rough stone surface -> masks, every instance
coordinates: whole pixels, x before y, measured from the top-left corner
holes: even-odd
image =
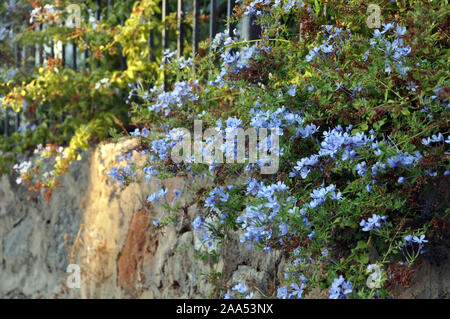
[[[285,260],[280,252],[265,253],[246,249],[239,241],[239,235],[233,235],[221,252],[222,257],[215,263],[207,259],[202,259],[196,249],[196,237],[191,227],[192,220],[202,211],[195,203],[198,190],[214,185],[212,178],[177,176],[161,181],[154,177],[150,183],[134,183],[122,189],[112,185],[106,175],[116,163],[116,156],[136,147],[136,140],[122,139],[116,144],[102,144],[83,154],[83,159],[73,164],[67,174],[60,179],[61,187],[54,191],[50,203],[44,200],[42,194],[35,194],[15,184],[13,176],[2,176],[0,182],[0,298],[199,298],[216,297],[217,289],[230,290],[236,283],[245,281],[257,298],[273,297],[276,293],[276,287],[283,278],[282,270]],[[411,289],[405,292],[399,293],[399,297],[415,296],[425,298],[442,297],[441,292],[449,287],[450,269],[447,262],[440,265],[427,264],[419,271]],[[70,263],[78,265],[81,271],[81,288],[68,288],[66,282],[70,274],[65,271]],[[158,184],[164,185],[169,191],[159,204],[146,205],[146,198],[158,189]],[[163,204],[180,208],[174,216],[174,222],[164,227],[153,226],[153,220],[162,220],[171,214]],[[327,298],[327,291],[314,290],[309,297]],[[144,158],[135,152],[132,161],[143,165]],[[174,189],[181,191],[180,196],[175,196]]]

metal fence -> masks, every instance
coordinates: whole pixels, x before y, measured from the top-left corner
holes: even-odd
[[[177,26],[176,32],[169,32],[168,28],[164,27],[160,35],[150,32],[148,39],[150,59],[154,58],[155,46],[155,39],[159,37],[161,50],[167,49],[176,42],[177,58],[191,52],[185,52],[184,42],[192,41],[192,55],[197,55],[199,48],[199,41],[207,39],[200,39],[200,11],[209,12],[209,39],[213,39],[221,26],[221,21],[229,21],[235,6],[235,0],[161,0],[161,20],[167,26],[166,19],[170,13],[170,8],[176,7]],[[16,43],[14,50],[16,62],[26,69],[30,70],[35,66],[39,65],[44,66],[49,58],[60,58],[63,66],[79,70],[88,58],[90,54],[89,50],[85,50],[83,55],[79,54],[75,43],[63,45],[61,42],[55,43],[50,39],[50,45],[36,45],[28,47],[21,47]],[[21,129],[21,114],[12,112],[12,109],[0,109],[0,134],[7,136]],[[252,17],[245,16],[236,26],[228,22],[224,26],[227,33],[231,37],[235,27],[239,29],[244,39],[249,40],[256,39],[259,35],[259,29],[254,25]],[[102,11],[108,14],[115,0],[94,0],[99,8],[93,15],[94,20],[101,21],[104,17]],[[125,70],[127,66],[126,57],[121,56],[121,69]],[[188,26],[186,22],[187,15],[192,13],[192,25]],[[191,39],[187,38],[186,31],[189,26],[191,30],[190,35]],[[46,26],[41,24],[39,30],[43,30]],[[221,10],[217,10],[220,3]],[[27,60],[27,63],[20,63]]]

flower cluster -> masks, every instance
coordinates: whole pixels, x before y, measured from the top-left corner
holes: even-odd
[[[367,232],[375,229],[379,229],[381,227],[381,223],[385,221],[386,221],[387,217],[386,216],[382,216],[375,214],[373,214],[371,218],[370,216],[366,222],[366,220],[362,220],[360,223],[360,227],[361,226],[363,231]]]
[[[151,101],[154,102],[148,109],[153,112],[158,113],[164,112],[164,116],[168,116],[174,106],[179,108],[183,106],[186,102],[191,101],[195,101],[199,99],[198,95],[194,93],[194,88],[198,86],[198,83],[194,81],[193,84],[191,84],[185,81],[180,82],[175,82],[173,91],[167,92],[164,91],[164,86],[158,86],[150,90],[149,92],[157,96]]]
[[[342,48],[346,41],[350,36],[350,30],[343,31],[342,28],[334,27],[330,25],[324,26],[325,32],[323,36],[326,37],[320,46],[316,46],[311,49],[306,57],[306,62],[318,61],[326,58],[334,54],[338,54],[340,49]]]
[[[383,25],[383,30],[381,31],[377,29],[374,32],[374,37],[370,41],[371,47],[383,53],[385,68],[385,72],[389,74],[392,72],[392,67],[393,67],[403,76],[411,69],[407,66],[405,66],[406,58],[411,51],[411,47],[409,45],[405,45],[401,36],[406,35],[406,27],[401,27],[399,24],[388,23]],[[392,35],[388,31],[393,32]]]
[[[304,283],[301,283],[300,286],[296,283],[292,283],[288,286],[283,286],[277,289],[277,298],[280,299],[291,299],[295,298],[298,299],[302,299],[305,286],[304,287]]]
[[[208,208],[213,211],[218,212],[219,210],[217,206],[218,201],[219,202],[227,202],[229,198],[229,194],[225,191],[223,186],[220,186],[211,191],[205,201],[205,207]]]
[[[345,281],[345,278],[341,275],[337,278],[335,278],[329,291],[330,295],[329,296],[330,299],[345,299],[353,290],[353,284],[349,281]]]
[[[110,172],[106,175],[108,176],[114,181],[118,182],[120,187],[124,186],[127,180],[134,178],[136,175],[135,171],[132,166],[128,162],[125,166],[121,167],[116,167],[116,166],[110,169]]]
[[[245,293],[248,291],[248,288],[245,282],[241,283],[239,283],[232,287],[232,291],[234,291],[241,295],[241,296],[246,294]],[[224,299],[236,299],[236,297],[235,297],[228,292],[227,292],[224,297]],[[251,293],[245,296],[245,299],[252,299],[254,294],[252,291]]]
[[[157,202],[166,195],[168,190],[166,189],[162,189],[157,192],[153,193],[150,195],[148,197],[146,201],[148,203],[153,202]]]

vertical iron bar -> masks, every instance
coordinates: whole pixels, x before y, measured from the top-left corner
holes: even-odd
[[[76,72],[77,68],[77,47],[75,41],[72,43],[73,55],[73,68]]]
[[[101,19],[101,0],[96,0],[96,2],[98,6],[98,8],[96,12],[96,18],[99,23]],[[101,65],[100,58],[97,62],[96,68],[100,68]]]
[[[168,0],[162,0],[162,21],[163,25],[162,36],[162,46],[163,54],[164,56],[164,51],[168,49],[169,45],[168,44],[169,38],[169,34],[167,26],[167,22],[166,20],[169,13],[169,9]],[[164,78],[163,86],[164,90],[167,88],[167,80],[166,73],[164,70],[163,74]]]
[[[210,43],[212,42],[216,34],[216,29],[217,31],[216,24],[216,18],[217,4],[216,0],[211,0],[210,17],[210,30],[209,28],[210,36]]]
[[[126,58],[123,54],[123,50],[122,49],[124,48],[121,48],[120,57],[121,66],[121,70],[123,71],[127,69],[127,63]],[[121,23],[122,27],[124,25],[124,21],[122,18]],[[121,1],[124,2],[124,0]]]
[[[15,112],[14,126],[15,132],[18,132],[19,131],[20,119],[20,114],[18,111],[16,114]]]
[[[51,54],[50,52],[51,58],[53,58],[55,57],[54,46],[53,37],[50,41],[51,49]]]
[[[148,41],[149,53],[148,57],[149,61],[154,61],[155,59],[153,52],[154,48],[154,33],[153,29],[151,29],[149,34]]]
[[[168,29],[166,23],[166,19],[169,12],[168,0],[163,0],[162,5],[162,22],[164,26],[162,32],[162,45],[163,51],[167,49],[168,47],[169,36]]]
[[[184,23],[183,25],[184,19],[184,0],[177,0],[177,32],[178,30],[177,39],[177,56],[178,58],[182,56],[183,55],[184,47]]]
[[[33,58],[30,62],[31,67],[35,66],[36,64],[37,66],[36,55],[36,44],[34,44],[30,47],[31,51],[30,53]]]
[[[256,21],[255,17],[251,15],[247,16],[242,19],[241,30],[243,36],[245,40],[255,40],[259,38],[260,34],[261,31],[259,26],[255,23]]]
[[[62,66],[65,67],[66,65],[66,45],[64,44],[62,44]],[[63,22],[63,27],[65,24],[65,22]]]
[[[235,0],[227,0],[227,20],[231,19],[233,11],[235,4]],[[232,37],[233,33],[233,24],[228,22],[227,23],[228,36]]]
[[[100,21],[101,17],[101,2],[100,0],[96,0],[96,5],[97,3],[98,8],[96,12],[96,17],[97,21]]]
[[[198,52],[199,32],[199,1],[201,0],[193,0],[193,30],[192,41],[193,53],[194,59]]]
[[[110,16],[111,4],[111,0],[107,0],[107,18],[111,17]]]
[[[44,64],[44,47],[42,43],[41,43],[39,47],[39,63],[42,67]],[[43,29],[43,24],[40,24],[39,27],[39,29],[42,33]]]
[[[3,109],[5,110],[5,117],[4,119],[5,129],[4,133],[5,137],[9,136],[9,115],[8,113],[9,109],[7,108]]]
[[[85,62],[89,57],[89,50],[87,47],[84,52],[84,58]],[[90,68],[88,61],[87,63],[86,61],[85,65],[86,68]]]

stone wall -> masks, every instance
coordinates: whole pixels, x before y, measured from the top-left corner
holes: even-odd
[[[16,185],[12,176],[2,176],[0,183],[0,258],[2,262],[0,274],[0,297],[47,298],[51,297],[98,298],[204,298],[215,296],[219,284],[226,288],[244,280],[252,287],[257,297],[272,295],[281,276],[282,262],[281,254],[249,251],[239,243],[238,237],[232,238],[223,250],[224,258],[215,263],[200,258],[191,224],[201,209],[194,204],[198,189],[212,184],[211,178],[179,176],[162,181],[155,179],[148,183],[132,184],[122,190],[112,185],[106,175],[115,163],[116,156],[135,147],[136,140],[123,140],[116,144],[102,144],[95,149],[83,154],[83,159],[72,166],[67,174],[61,178],[61,186],[55,190],[49,203],[44,200],[42,195],[27,191],[25,187]],[[160,205],[145,205],[146,197],[156,191],[160,182],[169,190],[164,202],[173,206],[179,201],[184,213],[176,215],[176,222],[162,228],[155,227],[151,221],[167,216],[168,212]],[[76,264],[81,267],[82,289],[70,289],[65,285],[69,275],[66,271],[68,264]],[[133,161],[142,162],[140,155],[135,153]],[[173,193],[174,188],[180,190],[181,194],[177,198]]]
[[[284,258],[280,252],[267,253],[248,250],[239,243],[238,234],[231,238],[221,252],[221,258],[215,263],[210,260],[200,258],[191,224],[202,208],[195,204],[198,190],[213,184],[212,178],[178,176],[162,181],[155,179],[148,183],[131,184],[122,190],[110,184],[107,174],[115,162],[116,156],[136,146],[136,140],[123,139],[118,143],[102,144],[82,155],[83,159],[73,164],[67,174],[61,178],[61,186],[54,191],[50,203],[44,200],[42,194],[36,194],[15,183],[13,176],[2,176],[0,182],[0,298],[200,298],[217,297],[217,288],[230,289],[232,285],[245,280],[256,298],[273,297],[283,275]],[[398,297],[414,297],[431,298],[440,297],[449,286],[450,270],[447,256],[444,262],[437,266],[425,260],[423,265],[416,275],[411,289],[398,291]],[[160,182],[169,190],[163,202],[173,206],[179,201],[182,212],[175,216],[176,221],[163,228],[156,228],[151,221],[167,216],[168,212],[160,205],[146,205],[145,201],[148,195],[156,191]],[[66,283],[69,275],[66,271],[68,264],[80,265],[82,283],[80,289],[68,288]],[[315,289],[308,297],[327,298],[327,292]],[[143,158],[135,153],[133,161],[142,163]],[[177,198],[173,193],[174,188],[182,193]]]

